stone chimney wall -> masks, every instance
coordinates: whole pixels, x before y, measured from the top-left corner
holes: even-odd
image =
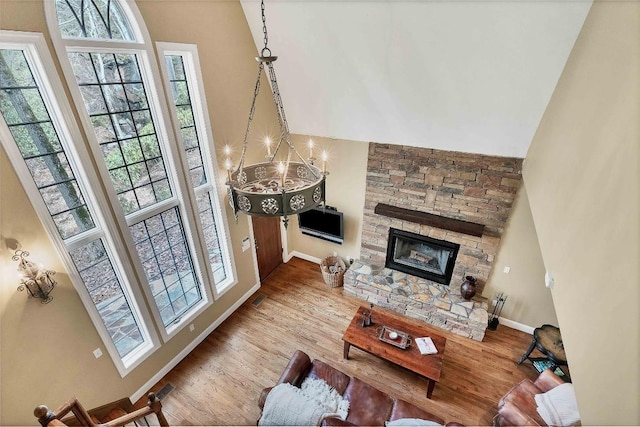
[[[521,184],[522,159],[499,157],[386,144],[370,143],[369,150],[364,216],[360,259],[365,263],[376,266],[384,266],[386,255],[387,240],[390,227],[461,244],[449,289],[459,294],[459,285],[467,274],[478,278],[478,294],[480,294],[489,275],[517,191]],[[378,203],[382,203],[485,225],[484,235],[477,237],[374,214],[374,208]]]

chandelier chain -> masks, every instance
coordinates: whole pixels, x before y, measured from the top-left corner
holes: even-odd
[[[284,139],[286,137],[288,140],[289,130],[288,125],[284,111],[275,74],[272,63],[268,63],[267,65],[272,91],[273,100],[276,107],[277,113],[277,117],[281,133],[280,140]]]
[[[286,229],[289,215],[300,213],[314,208],[325,201],[326,160],[323,159],[322,173],[313,163],[313,157],[307,162],[292,143],[283,103],[275,73],[273,62],[277,60],[277,56],[272,56],[268,44],[265,10],[265,0],[261,0],[264,47],[256,59],[259,63],[256,81],[242,146],[242,151],[237,168],[232,173],[233,165],[228,157],[226,161],[228,177],[227,181],[229,202],[233,209],[237,222],[239,212],[260,216],[281,216]],[[265,140],[267,151],[267,162],[249,163],[245,165],[245,157],[248,151],[249,136],[257,106],[257,100],[261,86],[261,82],[263,71],[271,90],[280,133],[276,148],[272,150],[270,138]],[[284,142],[288,147],[286,159],[277,152]],[[293,154],[301,161],[293,161]],[[273,163],[277,157],[278,163]]]
[[[256,83],[254,89],[254,93],[250,110],[247,125],[245,132],[240,160],[238,168],[240,174],[242,174],[243,167],[248,143],[248,138],[252,121],[255,113],[256,102],[260,89],[260,85],[262,72],[264,67],[264,63],[259,63],[257,76]]]
[[[285,113],[283,104],[278,85],[273,64],[272,62],[268,62],[267,65],[274,103],[277,110],[277,114],[281,132],[281,138],[276,148],[276,152],[282,141],[285,141],[289,148],[289,154],[287,160],[287,164],[289,161],[291,152],[295,153],[297,156],[312,174],[316,178],[320,177],[309,165],[291,142],[289,137],[290,135],[288,124]]]
[[[264,47],[262,50],[261,55],[264,56],[268,56],[272,55],[270,50],[267,46],[268,42],[268,36],[266,24],[265,8],[265,4],[263,0],[261,2],[261,12],[263,27],[263,37]],[[270,53],[268,54],[270,55],[266,55],[266,52]]]

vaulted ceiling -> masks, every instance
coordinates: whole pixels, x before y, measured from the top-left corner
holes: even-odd
[[[348,1],[266,0],[266,16],[270,50],[278,59],[274,64],[291,133],[354,140],[407,145],[503,156],[525,157],[529,146],[591,5],[591,0],[512,0]],[[263,39],[260,1],[240,0],[259,52],[263,46]]]

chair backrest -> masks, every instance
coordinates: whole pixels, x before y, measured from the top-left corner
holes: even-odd
[[[52,427],[72,425],[116,427],[128,424],[144,418],[154,413],[161,427],[168,427],[169,425],[162,411],[162,405],[160,401],[154,393],[149,393],[148,398],[147,405],[140,409],[129,412],[125,411],[122,407],[122,400],[113,402],[102,406],[93,410],[87,411],[83,406],[75,397],[66,402],[55,411],[49,410],[46,406],[42,405],[35,408],[34,413],[40,424],[44,427]],[[109,413],[115,413],[120,414],[114,418],[109,417],[105,420],[101,420],[97,417]],[[64,417],[70,413],[74,414],[70,421],[63,422]]]

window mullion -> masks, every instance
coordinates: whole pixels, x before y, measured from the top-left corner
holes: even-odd
[[[179,201],[176,197],[172,197],[172,198],[162,201],[148,207],[135,212],[131,213],[126,216],[126,222],[128,226],[133,225],[145,219],[170,209],[173,207],[176,207],[180,205]]]
[[[213,191],[214,189],[213,185],[209,183],[207,183],[200,186],[194,188],[193,190],[196,196],[199,196],[210,191]]]
[[[67,49],[70,49],[74,51],[87,52],[91,51],[96,52],[109,52],[114,50],[131,52],[144,49],[145,45],[144,43],[140,43],[133,41],[104,41],[94,40],[72,39],[66,39],[64,42]]]
[[[85,245],[91,241],[101,238],[105,236],[103,229],[97,227],[93,229],[69,238],[64,241],[66,246],[69,250],[73,250]]]

